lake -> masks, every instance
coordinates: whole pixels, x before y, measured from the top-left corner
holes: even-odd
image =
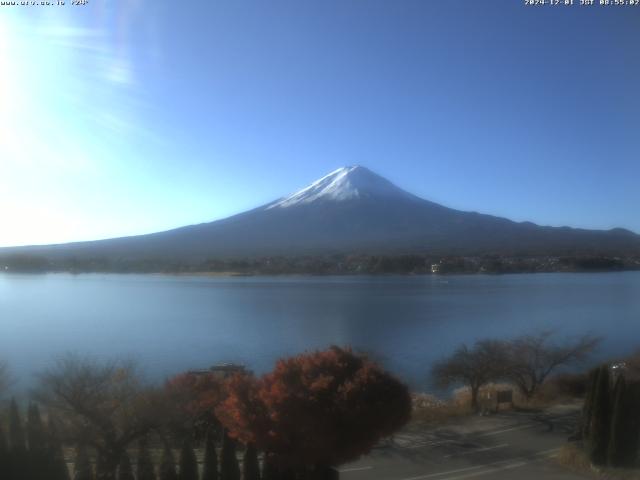
[[[622,355],[640,347],[640,271],[619,273],[428,276],[328,277],[224,277],[93,274],[0,275],[0,358],[7,360],[22,389],[31,383],[35,373],[49,366],[55,357],[69,351],[100,357],[126,356],[137,359],[154,380],[183,370],[203,368],[218,362],[239,362],[259,373],[270,370],[276,358],[334,344],[349,345],[368,352],[415,388],[428,388],[428,370],[433,361],[449,353],[461,343],[488,337],[506,337],[553,328],[560,337],[592,331],[605,337],[597,356]]]

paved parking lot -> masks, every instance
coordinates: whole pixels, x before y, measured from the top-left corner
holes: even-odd
[[[503,413],[485,417],[470,417],[443,427],[432,429],[409,428],[384,442],[369,455],[353,463],[340,468],[342,480],[458,480],[470,478],[478,478],[531,480],[549,479],[568,480],[586,478],[558,467],[554,458],[573,430],[579,411],[575,406],[560,407],[542,414],[518,413]]]

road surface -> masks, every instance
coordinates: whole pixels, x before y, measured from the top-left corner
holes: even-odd
[[[568,480],[583,479],[587,477],[566,470],[556,464],[554,459],[562,445],[566,444],[568,436],[572,433],[579,411],[575,406],[565,406],[549,410],[542,414],[507,412],[484,417],[472,417],[438,428],[424,429],[414,426],[404,430],[374,449],[370,454],[356,462],[340,467],[340,479],[345,480],[460,480],[464,479],[521,480]]]

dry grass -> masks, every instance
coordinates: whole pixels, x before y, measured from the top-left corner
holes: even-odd
[[[589,472],[592,473],[598,473],[592,466],[583,450],[578,447],[577,445],[572,443],[562,446],[556,459],[561,465],[570,469],[576,472],[583,473]]]
[[[478,399],[479,405],[481,411],[495,411],[497,406],[496,401],[498,391],[511,390],[513,394],[514,405],[524,405],[526,401],[514,386],[504,383],[490,383],[480,388]],[[471,393],[468,387],[455,389],[453,396],[453,401],[457,404],[470,406],[471,402]],[[509,404],[500,404],[499,409],[507,409],[511,407]]]
[[[636,469],[618,469],[603,467],[596,467],[591,464],[584,451],[575,443],[565,445],[561,448],[557,458],[558,463],[564,467],[580,474],[585,474],[597,479],[608,480],[640,480],[640,470]]]
[[[577,401],[579,390],[573,385],[582,381],[574,376],[558,376],[545,383],[534,398],[527,400],[518,390],[515,386],[505,383],[491,383],[481,388],[479,394],[479,406],[481,412],[493,412],[497,410],[507,410],[512,408],[522,411],[540,411],[555,405],[572,403]],[[413,421],[426,424],[439,424],[451,419],[473,414],[471,407],[471,393],[468,387],[455,389],[450,400],[443,400],[429,394],[414,393],[412,396],[413,400]],[[513,393],[513,404],[496,404],[497,392],[510,389]]]
[[[429,425],[434,425],[439,424],[451,419],[469,415],[471,412],[468,405],[459,404],[454,401],[444,401],[432,395],[426,394],[412,394],[413,403],[412,422]]]
[[[412,419],[414,422],[431,425],[436,424],[440,424],[451,419],[458,418],[474,414],[471,408],[471,396],[469,388],[465,387],[455,390],[450,400],[443,400],[429,394],[413,394],[413,410]],[[512,386],[505,384],[488,384],[480,389],[479,396],[479,401],[480,411],[496,411],[496,397],[497,391],[504,390],[514,390],[514,403],[524,403],[524,400]],[[500,410],[509,409],[512,405],[500,405]]]
[[[536,396],[537,401],[549,403],[556,403],[585,397],[588,383],[587,374],[583,373],[572,374],[564,373],[552,377],[541,386]]]

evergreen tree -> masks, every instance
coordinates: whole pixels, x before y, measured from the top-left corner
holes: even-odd
[[[129,455],[126,452],[122,457],[120,463],[118,467],[118,474],[117,476],[118,480],[135,480],[135,479],[130,459]]]
[[[262,476],[262,480],[294,480],[297,478],[314,478],[313,475],[308,472],[300,473],[298,477],[293,469],[284,467],[278,463],[273,455],[265,454],[263,462]]]
[[[46,452],[47,442],[46,436],[39,409],[37,405],[33,403],[30,403],[28,408],[27,423],[27,440],[29,451],[33,454],[37,454],[42,455]]]
[[[625,418],[627,414],[625,402],[625,380],[623,375],[619,375],[616,380],[612,398],[613,398],[610,432],[610,436],[607,454],[607,464],[614,466],[621,466],[621,457],[624,451],[624,428]]]
[[[608,448],[608,464],[615,467],[629,467],[633,466],[637,457],[639,429],[637,407],[638,409],[638,398],[636,397],[637,385],[627,385],[624,376],[620,375],[616,382],[613,398],[613,408],[611,424],[610,440]]]
[[[8,446],[2,423],[0,423],[0,453],[3,453],[8,452]]]
[[[602,365],[599,370],[596,388],[593,400],[592,412],[589,430],[588,455],[592,463],[596,465],[603,465],[606,463],[610,430],[610,416],[611,410],[610,403],[610,378],[608,365]]]
[[[83,445],[76,448],[76,455],[74,467],[74,475],[73,480],[93,480],[93,472],[89,457],[87,452]]]
[[[263,459],[262,480],[280,480],[280,473],[271,456],[265,454]]]
[[[183,443],[181,451],[179,465],[180,463],[179,478],[181,480],[198,480],[198,465],[196,456],[190,441],[186,439]]]
[[[311,478],[319,480],[339,480],[339,472],[334,468],[322,465],[319,465],[315,467]]]
[[[219,477],[218,472],[218,459],[215,444],[215,436],[213,431],[211,428],[207,433],[205,443],[204,463],[202,480],[218,480]]]
[[[47,453],[49,464],[49,475],[48,480],[69,480],[69,473],[61,443],[59,437],[55,421],[51,416],[49,416],[46,439],[47,443]]]
[[[625,443],[625,452],[622,458],[624,464],[631,466],[636,465],[640,446],[640,381],[637,380],[627,383],[627,393],[626,397],[627,409]]]
[[[0,478],[10,478],[10,460],[8,446],[2,425],[0,422]]]
[[[148,449],[148,444],[146,438],[142,438],[139,442],[138,452],[137,467],[136,474],[137,472],[137,480],[156,480],[156,476],[153,463]]]
[[[10,404],[8,424],[9,468],[9,477],[12,480],[31,480],[34,467],[29,460],[26,445],[25,433],[19,409],[15,399],[12,399]]]
[[[296,480],[296,474],[292,468],[286,468],[281,471],[280,475],[280,480]]]
[[[587,390],[584,404],[582,412],[582,422],[580,434],[583,439],[587,439],[589,436],[589,431],[593,407],[593,402],[595,395],[599,370],[598,367],[590,370],[588,377]]]
[[[12,399],[10,404],[9,419],[9,447],[12,452],[16,453],[25,451],[26,443],[22,422],[17,404],[14,398]]]
[[[26,429],[28,449],[28,477],[32,480],[48,480],[50,477],[50,463],[47,448],[47,440],[39,410],[36,404],[30,403],[28,408]]]
[[[243,459],[243,480],[260,480],[260,474],[257,450],[255,444],[249,443],[246,447]]]
[[[96,480],[111,480],[109,474],[104,457],[100,452],[97,452],[95,468],[95,474]]]
[[[230,438],[226,430],[225,430],[223,439],[221,455],[220,480],[240,480],[240,471],[236,454],[236,443],[234,439]]]
[[[159,480],[178,480],[178,475],[177,475],[174,457],[169,445],[165,445],[162,456],[161,461],[159,473]]]

